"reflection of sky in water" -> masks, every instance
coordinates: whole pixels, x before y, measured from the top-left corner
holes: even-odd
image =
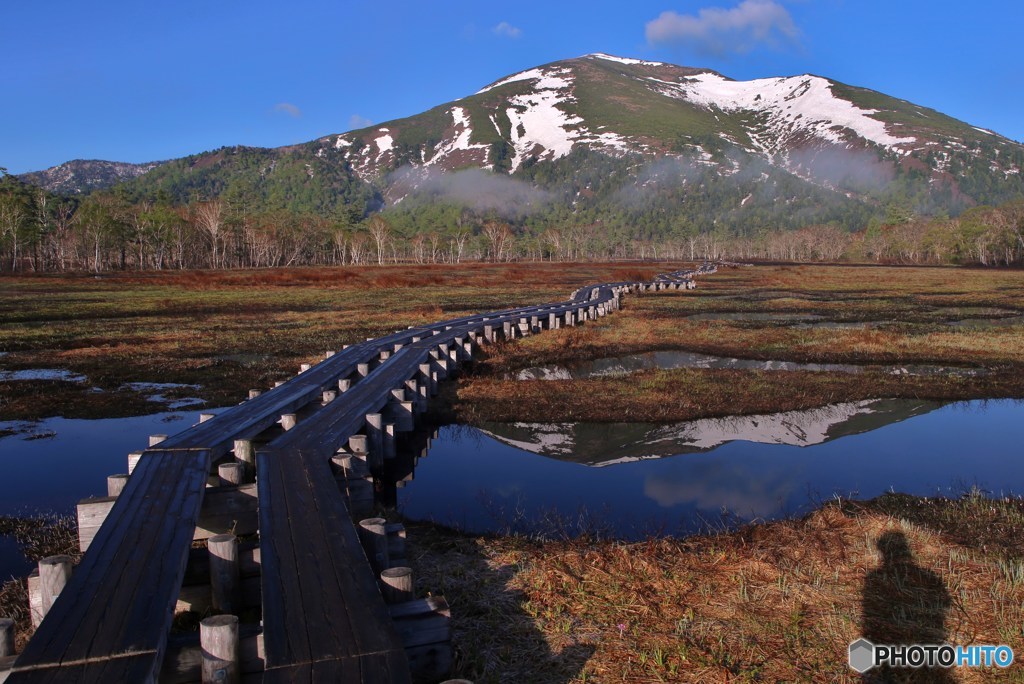
[[[0,423],[0,429],[11,428],[21,431],[31,424],[29,432],[0,438],[0,515],[22,514],[37,511],[71,512],[78,500],[87,496],[106,495],[106,476],[127,471],[127,453],[147,448],[149,434],[175,434],[198,421],[198,412],[184,411],[125,418],[97,420],[82,420],[51,418],[32,424],[20,423]],[[54,436],[41,439],[25,440],[27,434],[45,434],[53,432]]]
[[[712,450],[646,460],[627,460],[600,468],[544,456],[503,443],[476,430],[444,428],[427,457],[419,461],[414,482],[400,491],[399,503],[406,515],[481,530],[502,530],[516,517],[535,517],[554,509],[566,518],[576,517],[582,509],[597,513],[602,523],[624,536],[638,536],[651,529],[678,532],[693,531],[705,520],[715,520],[723,509],[742,519],[768,518],[803,512],[836,495],[870,498],[891,490],[922,495],[956,495],[975,483],[995,493],[1024,493],[1024,463],[1018,457],[1024,438],[1024,403],[1009,401],[989,401],[947,406],[914,417],[898,416],[892,424],[810,446],[732,441]],[[617,457],[615,452],[604,454],[611,461]]]

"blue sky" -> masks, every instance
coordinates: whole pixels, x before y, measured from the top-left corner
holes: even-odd
[[[291,2],[252,0],[178,0],[174,2],[37,0],[5,3],[0,11],[0,39],[6,63],[0,71],[0,165],[15,173],[44,168],[78,157],[138,162],[171,158],[228,145],[281,146],[413,114],[468,94],[505,75],[546,62],[598,52],[713,68],[736,79],[813,73],[903,98],[1018,140],[1024,140],[1024,58],[1020,50],[1024,4],[979,0],[969,3],[908,0],[742,0],[591,2],[556,0],[499,3],[427,1],[298,0]]]

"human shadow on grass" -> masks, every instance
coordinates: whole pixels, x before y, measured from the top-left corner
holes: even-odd
[[[877,547],[882,555],[881,564],[865,578],[863,597],[863,637],[877,645],[945,644],[948,640],[945,624],[946,614],[951,604],[950,596],[941,577],[933,572],[916,564],[906,537],[900,532],[886,532],[878,538]],[[886,666],[872,669],[864,674],[863,681],[872,683],[891,682],[926,682],[939,684],[957,682],[956,676],[948,669],[937,667],[916,669],[907,667],[895,668]]]

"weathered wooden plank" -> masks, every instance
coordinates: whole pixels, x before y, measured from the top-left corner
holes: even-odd
[[[402,651],[395,633],[326,459],[307,457],[300,453],[260,451],[257,456],[260,508],[261,554],[266,658],[267,668],[279,668],[305,663],[333,661],[367,655]]]
[[[208,451],[172,452],[149,451],[142,457],[132,477],[111,510],[110,523],[102,528],[62,593],[16,662],[10,682],[21,683],[21,671],[50,666],[68,666],[116,654],[138,654],[148,665],[148,675],[124,681],[145,681],[156,676],[170,626],[203,496],[211,457]]]
[[[388,652],[384,653],[345,658],[266,669],[263,678],[264,684],[319,684],[323,682],[358,682],[362,684],[391,684],[411,682],[405,653]]]
[[[80,684],[98,684],[140,682],[156,682],[156,676],[153,671],[152,666],[155,655],[149,651],[130,655],[115,657],[84,663],[42,667],[36,669],[12,671],[8,677],[7,684],[65,684],[69,682]]]
[[[234,531],[235,534],[242,535],[256,533],[257,527],[256,484],[218,487],[207,489],[193,538],[196,540],[205,539],[216,534]],[[87,550],[117,501],[116,497],[98,497],[82,500],[77,507],[77,516],[80,547],[82,551]]]

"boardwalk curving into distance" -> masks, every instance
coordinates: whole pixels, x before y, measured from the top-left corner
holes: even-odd
[[[51,682],[330,681],[375,682],[440,681],[450,668],[448,608],[442,597],[414,600],[411,572],[404,562],[404,528],[373,516],[373,476],[380,477],[402,433],[411,433],[437,386],[486,344],[596,319],[619,309],[622,293],[693,288],[693,276],[715,271],[708,263],[698,269],[658,276],[652,283],[610,283],[578,289],[567,301],[462,317],[406,330],[346,347],[269,391],[252,390],[248,399],[172,437],[154,436],[147,450],[129,456],[129,474],[108,478],[108,497],[83,501],[78,510],[82,561],[72,569],[69,557],[46,558],[29,584],[35,633],[20,655],[0,649],[0,681],[18,684]],[[199,634],[171,630],[175,613],[189,609],[216,616],[203,620]]]

